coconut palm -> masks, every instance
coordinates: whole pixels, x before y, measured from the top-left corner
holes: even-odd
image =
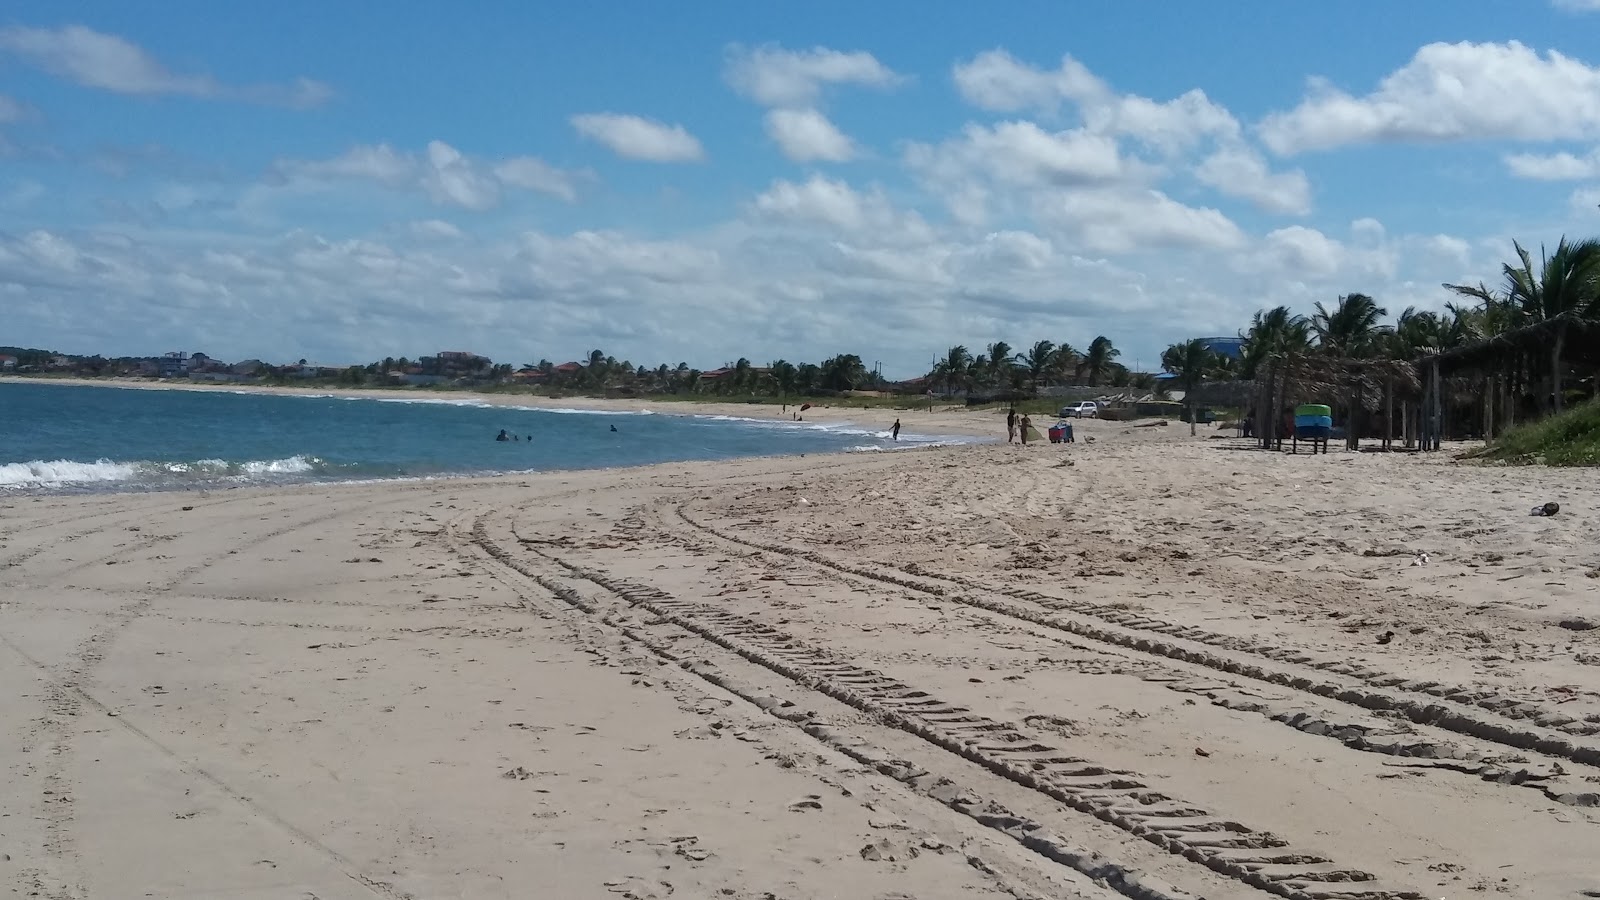
[[[1250,327],[1244,334],[1241,354],[1240,377],[1249,380],[1255,379],[1262,364],[1273,354],[1296,355],[1310,348],[1310,324],[1305,318],[1292,313],[1287,306],[1279,306],[1269,310],[1255,312]]]
[[[1064,379],[1075,376],[1082,355],[1077,349],[1066,343],[1060,343],[1054,350],[1051,369],[1056,377]]]
[[[1340,297],[1332,310],[1326,309],[1320,301],[1316,305],[1316,311],[1310,321],[1318,339],[1318,348],[1333,355],[1358,358],[1372,355],[1378,344],[1378,339],[1383,330],[1379,323],[1387,313],[1369,296],[1357,292]]]
[[[1587,239],[1571,243],[1563,236],[1553,254],[1546,255],[1541,248],[1541,263],[1536,271],[1529,252],[1518,243],[1513,242],[1520,265],[1504,264],[1502,270],[1505,288],[1503,297],[1518,311],[1518,318],[1529,324],[1547,322],[1554,324],[1550,355],[1552,409],[1559,414],[1564,406],[1561,385],[1561,362],[1569,325],[1574,319],[1600,317],[1600,239]],[[1459,294],[1477,298],[1489,305],[1495,296],[1480,284],[1476,288],[1457,285],[1445,286]]]
[[[987,357],[986,364],[982,368],[984,373],[992,381],[999,384],[1009,383],[1009,374],[1008,370],[1012,363],[1014,356],[1011,346],[1006,342],[998,341],[987,346]]]
[[[1111,374],[1115,358],[1120,356],[1120,350],[1115,349],[1109,338],[1097,335],[1090,344],[1078,367],[1080,374],[1087,375],[1089,385],[1094,386]]]
[[[946,357],[936,363],[930,375],[933,380],[944,385],[947,394],[953,393],[960,384],[964,383],[972,362],[971,354],[963,344],[949,348]]]
[[[1162,354],[1161,363],[1164,370],[1175,376],[1185,392],[1184,402],[1187,407],[1192,436],[1196,434],[1195,393],[1202,382],[1214,373],[1217,356],[1203,339],[1192,339],[1186,342],[1170,345]]]
[[[770,369],[770,375],[779,395],[780,399],[785,401],[794,393],[797,379],[797,369],[795,365],[782,359],[771,362]]]
[[[1056,345],[1048,340],[1039,340],[1021,358],[1035,393],[1057,365]]]

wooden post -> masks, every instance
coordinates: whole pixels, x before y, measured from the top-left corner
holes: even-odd
[[[1434,450],[1438,450],[1445,441],[1445,401],[1443,387],[1438,376],[1438,359],[1434,359]]]
[[[1385,421],[1383,437],[1383,450],[1392,451],[1393,447],[1393,375],[1386,377],[1385,386]]]

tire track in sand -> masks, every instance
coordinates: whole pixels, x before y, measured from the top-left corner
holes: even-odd
[[[1416,724],[1436,727],[1519,750],[1530,751],[1586,765],[1600,766],[1600,743],[1572,739],[1600,734],[1600,723],[1581,720],[1541,706],[1503,698],[1491,692],[1410,679],[1346,661],[1321,659],[1310,654],[1167,622],[1124,609],[1048,595],[1027,588],[998,585],[963,576],[935,573],[916,565],[889,572],[834,560],[819,552],[773,540],[732,532],[695,519],[684,504],[677,504],[674,513],[689,528],[751,550],[772,553],[849,576],[980,609],[1149,656],[1175,660],[1374,711],[1400,713]],[[1250,657],[1284,663],[1286,668],[1265,667]]]
[[[1078,813],[1090,815],[1242,885],[1293,900],[1398,900],[1423,896],[1412,890],[1378,883],[1371,874],[1289,846],[1285,840],[1216,815],[1151,789],[1136,775],[1080,759],[1027,730],[995,720],[801,642],[790,635],[716,607],[680,600],[652,587],[622,581],[525,544],[519,554],[489,538],[484,517],[475,523],[471,539],[488,555],[579,609],[594,615],[598,610],[577,591],[528,564],[528,557],[597,586],[621,600],[807,690],[828,696],[966,762],[972,763]],[[1181,892],[1153,887],[1101,857],[1068,846],[1036,823],[1003,809],[949,779],[894,761],[886,751],[867,745],[857,736],[808,721],[794,724],[946,805],[1002,832],[1049,859],[1106,880],[1126,896],[1142,898],[1183,896]]]

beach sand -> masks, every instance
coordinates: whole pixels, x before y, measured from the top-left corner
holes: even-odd
[[[1464,466],[1444,454],[1285,456],[1181,428],[1134,428],[1098,421],[1072,447],[990,445],[440,482],[0,500],[0,883],[21,898],[909,898],[1580,897],[1600,893],[1600,549],[1600,486],[1585,472]],[[1557,517],[1527,515],[1547,499],[1562,503]]]

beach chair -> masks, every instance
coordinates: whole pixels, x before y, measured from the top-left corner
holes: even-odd
[[[1292,453],[1298,453],[1298,442],[1305,441],[1310,442],[1313,455],[1320,451],[1326,455],[1332,430],[1331,408],[1327,405],[1313,404],[1303,404],[1295,407],[1292,441]]]

